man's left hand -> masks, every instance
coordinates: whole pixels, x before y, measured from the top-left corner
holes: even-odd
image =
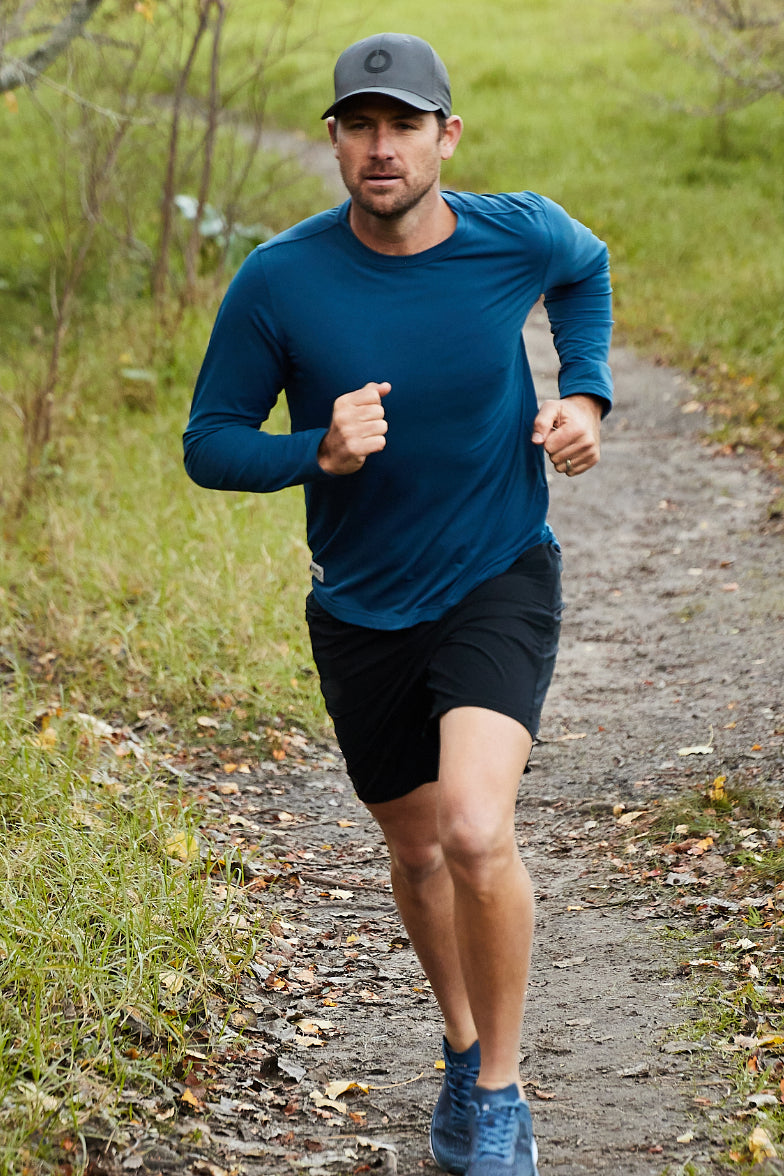
[[[574,394],[559,400],[547,400],[542,403],[534,423],[532,438],[534,444],[543,445],[556,471],[571,476],[583,473],[597,464],[600,459],[600,430],[602,405],[599,399],[589,395]]]

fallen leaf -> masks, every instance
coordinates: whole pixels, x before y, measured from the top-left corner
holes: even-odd
[[[395,1145],[357,1135],[355,1140],[359,1146],[369,1148],[372,1152],[383,1151],[387,1151],[396,1154],[397,1150]]]
[[[711,801],[722,800],[726,797],[724,787],[727,778],[724,774],[715,778],[712,784],[708,787],[706,795]],[[731,724],[733,727],[735,724]]]
[[[641,816],[644,815],[644,810],[625,812],[618,817],[618,824],[622,826],[629,826]]]
[[[760,1093],[749,1095],[746,1100],[746,1102],[758,1108],[767,1107],[771,1107],[778,1108],[780,1104],[779,1099],[776,1095],[769,1092],[760,1092]]]
[[[168,857],[173,858],[187,864],[200,858],[199,845],[197,838],[183,830],[174,833],[167,841],[165,845],[165,850]]]
[[[203,715],[197,717],[196,721],[199,726],[206,728],[218,729],[220,725],[219,721],[211,716]]]
[[[335,1080],[327,1085],[324,1092],[326,1097],[332,1099],[353,1090],[358,1090],[365,1094],[369,1093],[370,1086],[359,1083],[354,1080]]]
[[[683,757],[695,755],[705,755],[712,754],[714,750],[713,745],[695,745],[697,746],[685,747],[678,750],[678,755]]]
[[[553,962],[553,966],[559,968],[568,968],[578,966],[586,960],[587,956],[579,956],[575,957],[554,961]]]
[[[776,1158],[777,1152],[770,1138],[762,1126],[758,1126],[751,1133],[747,1141],[748,1148],[754,1163],[759,1163],[768,1158]]]
[[[172,971],[166,971],[160,973],[159,977],[161,985],[169,992],[173,994],[179,993],[183,987],[185,980],[184,976],[180,973]]]

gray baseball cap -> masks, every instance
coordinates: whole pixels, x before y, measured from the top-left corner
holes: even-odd
[[[448,73],[442,60],[427,42],[413,35],[382,33],[364,39],[350,46],[341,53],[334,69],[335,100],[322,116],[322,120],[334,114],[346,99],[362,94],[383,94],[397,99],[417,109],[425,111],[440,111],[447,117],[451,112],[451,97]]]

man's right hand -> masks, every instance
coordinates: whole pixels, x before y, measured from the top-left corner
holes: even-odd
[[[387,382],[379,383],[369,382],[362,388],[340,396],[334,403],[332,422],[318,449],[318,461],[323,471],[335,475],[346,475],[357,471],[363,466],[368,455],[382,450],[386,443],[385,435],[388,427],[381,399],[391,391],[391,385]]]

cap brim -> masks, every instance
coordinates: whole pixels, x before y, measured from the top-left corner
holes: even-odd
[[[374,87],[360,88],[345,95],[331,105],[321,116],[322,120],[337,113],[340,107],[351,98],[361,95],[384,95],[394,98],[411,107],[420,111],[433,112],[440,110],[440,105],[410,92],[392,88]]]

